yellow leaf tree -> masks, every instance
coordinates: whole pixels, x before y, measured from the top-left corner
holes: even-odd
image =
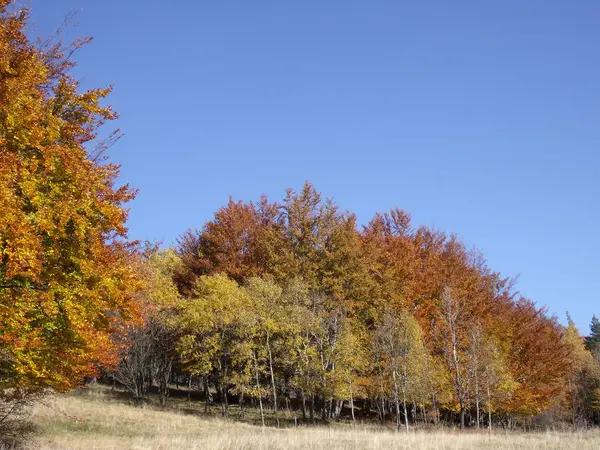
[[[0,396],[12,388],[38,390],[49,387],[63,391],[77,385],[101,363],[115,362],[116,348],[110,337],[117,323],[136,315],[135,293],[139,284],[130,263],[133,249],[126,239],[127,210],[123,207],[135,194],[128,186],[116,187],[119,166],[107,163],[99,153],[118,134],[112,134],[98,147],[90,147],[102,141],[99,131],[104,123],[117,117],[111,108],[101,104],[111,89],[96,89],[80,92],[78,82],[68,73],[73,65],[68,56],[85,41],[76,42],[68,49],[50,43],[41,47],[30,43],[23,30],[28,18],[28,11],[10,12],[7,0],[0,0],[0,346]]]

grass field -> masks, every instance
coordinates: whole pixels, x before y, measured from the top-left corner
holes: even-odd
[[[537,433],[521,434],[497,432],[493,434],[455,431],[416,432],[406,435],[365,426],[333,425],[329,427],[303,427],[287,429],[267,428],[231,421],[172,411],[164,411],[148,407],[137,407],[113,400],[100,392],[91,391],[85,394],[50,397],[33,408],[33,420],[39,431],[29,444],[30,449],[282,449],[412,449],[572,449],[583,450],[600,448],[600,432],[570,433]]]

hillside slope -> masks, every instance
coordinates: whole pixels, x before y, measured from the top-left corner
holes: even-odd
[[[30,449],[174,449],[178,448],[193,449],[363,449],[413,448],[426,449],[540,449],[544,448],[589,450],[600,448],[600,432],[594,432],[573,434],[567,433],[489,434],[462,433],[455,431],[417,432],[406,435],[364,427],[337,426],[289,429],[264,428],[225,420],[182,414],[175,411],[163,411],[147,407],[136,407],[112,400],[98,393],[91,391],[86,395],[53,396],[36,405],[33,410],[33,420],[38,428],[38,434],[30,444]]]

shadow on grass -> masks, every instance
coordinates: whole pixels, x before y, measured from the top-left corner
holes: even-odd
[[[261,426],[262,422],[258,406],[251,404],[244,405],[243,410],[234,397],[230,399],[227,415],[222,414],[222,404],[211,402],[207,412],[204,395],[196,390],[190,390],[186,387],[173,386],[170,390],[170,394],[167,405],[160,405],[158,394],[154,388],[145,399],[136,399],[133,394],[117,384],[113,385],[97,382],[89,385],[85,388],[77,389],[72,393],[78,396],[101,396],[105,398],[132,406],[149,407],[158,410],[175,412],[185,415],[201,417],[205,419],[226,419],[236,422]],[[264,407],[265,426],[272,428],[289,428],[305,426],[318,427],[329,426],[330,422],[317,419],[313,421],[303,419],[302,414],[296,410],[280,409],[276,414],[272,408]],[[352,421],[342,419],[334,423],[343,423],[351,425]],[[364,424],[373,424],[370,421]]]

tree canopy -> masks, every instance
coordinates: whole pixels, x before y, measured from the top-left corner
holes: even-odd
[[[91,374],[98,365],[113,360],[115,355],[111,332],[118,320],[133,320],[137,315],[133,294],[138,287],[137,277],[130,263],[135,254],[126,239],[127,210],[123,206],[136,194],[128,185],[117,187],[118,166],[106,162],[100,153],[108,141],[102,141],[101,126],[117,117],[110,107],[101,105],[111,88],[101,88],[80,92],[78,83],[69,72],[74,65],[69,56],[83,41],[64,48],[61,42],[31,43],[23,33],[28,11],[9,13],[7,0],[0,0],[0,209],[2,216],[0,223],[0,389],[11,387],[68,389],[81,382],[83,376]],[[110,133],[109,141],[117,135]]]

